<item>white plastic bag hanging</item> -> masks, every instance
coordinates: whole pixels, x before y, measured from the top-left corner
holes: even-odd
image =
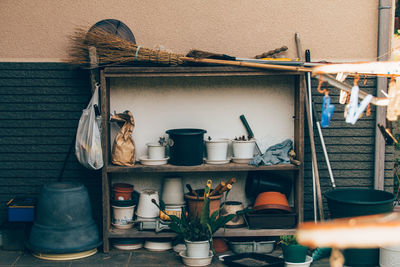
[[[100,126],[98,122],[101,121],[96,113],[95,109],[99,107],[99,85],[96,85],[96,88],[90,101],[86,109],[83,110],[79,122],[76,136],[75,149],[75,154],[79,162],[88,169],[97,170],[103,167],[103,162],[100,131],[99,128]]]

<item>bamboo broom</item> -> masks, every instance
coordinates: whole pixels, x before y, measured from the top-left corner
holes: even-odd
[[[83,29],[77,29],[71,38],[72,44],[69,49],[69,56],[66,62],[83,67],[87,67],[90,65],[89,58],[89,47],[95,47],[97,53],[99,66],[137,62],[144,63],[151,63],[167,65],[181,65],[185,62],[200,63],[204,63],[218,65],[228,65],[264,69],[303,72],[310,72],[311,69],[302,67],[277,65],[245,62],[228,60],[224,60],[197,58],[187,57],[183,55],[139,46],[117,36],[100,29],[95,29],[91,31],[87,32]]]

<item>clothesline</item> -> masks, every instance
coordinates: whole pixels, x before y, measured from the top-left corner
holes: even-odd
[[[351,93],[352,86],[344,82],[339,81],[335,78],[332,76],[328,74],[319,74],[315,75],[315,77],[320,80],[327,82],[331,85],[341,90],[343,90],[349,93]],[[377,97],[373,96],[372,99],[370,103],[379,106],[387,106],[389,103],[389,98],[387,97]],[[369,94],[361,90],[359,92],[359,98],[364,99]]]

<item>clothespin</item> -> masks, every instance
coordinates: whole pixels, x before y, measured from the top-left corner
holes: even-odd
[[[367,83],[367,75],[364,75],[363,82],[364,87]]]
[[[385,128],[383,125],[379,124],[377,124],[378,127],[384,138],[386,145],[392,145],[394,141],[394,143],[399,144],[395,137],[392,134],[389,128]]]
[[[322,108],[321,121],[321,127],[325,128],[328,127],[329,127],[331,119],[332,118],[335,107],[332,103],[331,105],[331,99],[329,95],[329,91],[327,89],[323,98]]]
[[[390,121],[396,121],[398,116],[400,115],[400,79],[392,77],[390,81],[389,86],[388,94],[389,102],[387,108],[387,119]]]
[[[317,89],[317,90],[319,93],[324,94],[326,91],[326,89],[321,90],[322,84],[325,82],[321,79],[320,78],[319,83]]]
[[[340,94],[339,101],[340,104],[345,104],[346,102],[346,100],[348,96],[348,92],[344,91],[345,90],[340,90]],[[343,82],[346,78],[348,74],[347,73],[339,72],[341,73],[337,73],[336,80],[341,81],[339,82]]]
[[[371,114],[371,104],[369,103],[366,110],[366,115],[368,118]]]

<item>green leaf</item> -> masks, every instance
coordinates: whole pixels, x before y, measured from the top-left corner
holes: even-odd
[[[159,200],[160,206],[162,208],[159,208],[160,210],[165,211],[165,204],[163,200]]]
[[[233,219],[236,215],[234,214],[230,214],[226,216],[222,216],[218,217],[218,218],[213,225],[212,229],[212,233],[215,233],[218,229],[222,227],[229,221]]]
[[[181,212],[181,219],[182,225],[185,225],[185,227],[188,223],[188,219],[186,215],[186,208],[183,206],[182,205]]]
[[[205,225],[208,223],[209,219],[209,215],[210,209],[209,211],[210,205],[210,198],[207,196],[209,192],[209,188],[207,185],[205,189],[205,194],[204,201],[201,213],[200,220],[201,224]]]

